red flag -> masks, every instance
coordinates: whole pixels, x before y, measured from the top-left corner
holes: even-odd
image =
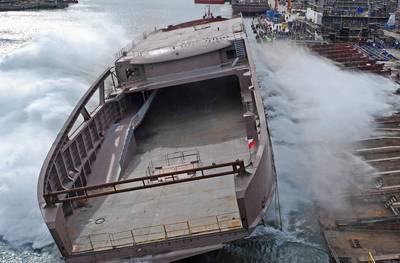
[[[250,149],[254,147],[256,145],[256,141],[253,139],[248,139],[248,148]]]

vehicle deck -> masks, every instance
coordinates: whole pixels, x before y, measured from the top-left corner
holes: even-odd
[[[149,242],[187,235],[193,235],[237,229],[242,227],[236,199],[234,179],[233,175],[175,184],[112,195],[90,200],[80,211],[69,218],[70,233],[75,241],[74,252],[89,250],[100,250],[118,246]],[[209,82],[201,82],[187,86],[172,87],[159,90],[142,124],[135,130],[136,152],[120,179],[127,179],[146,176],[152,168],[162,166],[161,174],[169,171],[179,164],[187,169],[193,167],[233,161],[240,159],[247,164],[250,158],[247,144],[245,127],[242,119],[243,111],[240,94],[237,86],[215,80]],[[185,158],[172,158],[169,166],[165,163],[167,154],[180,157],[182,152],[186,154]],[[161,170],[154,169],[154,175]],[[210,86],[201,86],[206,83]]]

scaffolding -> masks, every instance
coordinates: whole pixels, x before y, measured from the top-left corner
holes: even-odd
[[[387,21],[391,13],[395,12],[398,3],[394,0],[377,0],[375,1],[365,0],[311,0],[308,3],[309,8],[314,12],[321,15],[322,19],[320,27],[324,37],[334,41],[347,41],[358,42],[369,38],[371,32],[378,28],[382,27]]]

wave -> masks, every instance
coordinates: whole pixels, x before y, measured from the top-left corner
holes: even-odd
[[[287,202],[295,207],[298,203],[311,201],[315,199],[333,208],[347,204],[339,196],[346,192],[356,182],[357,174],[367,174],[373,169],[358,157],[352,154],[351,144],[360,139],[371,135],[374,128],[374,121],[375,117],[390,115],[395,111],[399,101],[399,97],[393,94],[399,86],[387,78],[374,74],[342,70],[331,62],[325,59],[312,54],[305,49],[292,44],[279,42],[268,45],[262,45],[258,51],[262,56],[262,62],[258,69],[263,77],[261,80],[264,87],[263,94],[268,112],[274,142],[278,142],[275,148],[277,165],[281,180],[282,194]]]
[[[0,59],[0,197],[0,235],[5,240],[16,246],[29,243],[37,249],[53,242],[41,217],[37,204],[36,191],[37,180],[41,165],[58,131],[80,97],[96,77],[107,65],[111,64],[115,51],[128,42],[123,29],[105,20],[104,16],[96,21],[91,15],[89,20],[81,20],[81,25],[77,26],[68,22],[58,25],[61,30],[50,31],[25,44],[20,48]]]

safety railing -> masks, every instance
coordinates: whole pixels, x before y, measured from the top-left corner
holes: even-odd
[[[107,250],[122,247],[140,245],[167,240],[171,240],[180,238],[196,236],[213,233],[219,233],[227,231],[237,230],[243,228],[243,227],[239,212],[238,211],[212,216],[208,216],[170,224],[165,224],[132,229],[120,232],[92,234],[83,236],[77,238],[73,246],[73,253]]]
[[[195,150],[179,151],[165,154],[163,158],[151,160],[146,170],[146,175],[151,176],[164,173],[168,171],[169,172],[175,172],[186,169],[195,168],[200,166],[200,155],[198,149]]]

